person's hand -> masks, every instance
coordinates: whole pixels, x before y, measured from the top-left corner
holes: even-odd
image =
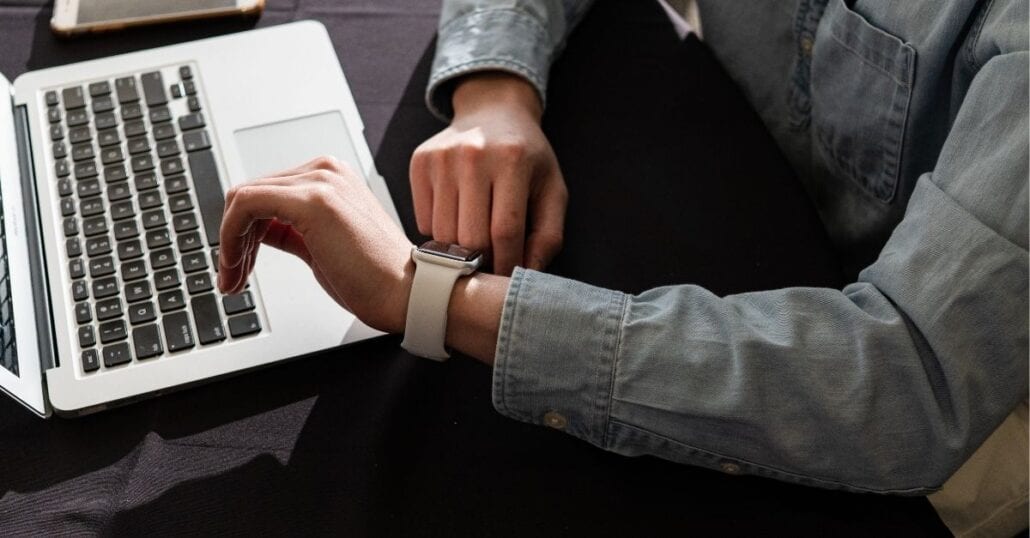
[[[568,193],[553,150],[540,128],[541,105],[534,88],[521,78],[503,73],[484,73],[471,76],[460,83],[453,95],[455,115],[451,125],[422,144],[412,156],[410,177],[418,231],[435,239],[485,251],[492,254],[494,273],[509,276],[516,265],[540,270],[546,266],[561,248]]]
[[[221,227],[218,284],[222,293],[238,293],[242,290],[255,262],[259,246],[264,243],[296,255],[308,264],[322,287],[339,303],[371,327],[388,332],[403,332],[414,266],[410,258],[412,245],[379,203],[360,176],[345,165],[330,157],[323,157],[282,173],[234,187],[227,193],[225,211]]]

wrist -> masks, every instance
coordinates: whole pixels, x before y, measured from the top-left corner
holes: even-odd
[[[539,124],[543,111],[542,103],[535,87],[522,77],[501,71],[488,71],[467,75],[459,80],[452,95],[452,102],[455,120],[463,116],[476,113],[486,108],[493,109],[502,108],[510,112],[526,114]]]
[[[493,364],[503,307],[510,278],[483,273],[476,273],[459,279],[452,290],[448,311],[448,321],[446,335],[447,346],[476,358],[489,365]]]

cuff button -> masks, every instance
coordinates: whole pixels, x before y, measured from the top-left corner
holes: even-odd
[[[725,462],[720,463],[720,468],[724,473],[732,475],[738,475],[741,473],[741,469],[739,465],[735,463],[727,461],[723,461]]]
[[[567,419],[559,413],[555,411],[549,411],[544,416],[544,423],[549,427],[559,430],[563,430],[567,425]]]

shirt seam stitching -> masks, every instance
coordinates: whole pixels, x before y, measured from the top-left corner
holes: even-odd
[[[607,449],[609,445],[609,439],[611,420],[611,410],[613,405],[615,381],[617,376],[619,362],[619,358],[622,354],[622,350],[625,321],[629,310],[628,306],[629,302],[628,297],[617,292],[613,292],[613,299],[620,299],[619,309],[617,320],[613,315],[613,320],[616,324],[616,340],[612,362],[611,372],[609,380],[607,406],[605,410],[603,435],[602,440],[602,446]]]

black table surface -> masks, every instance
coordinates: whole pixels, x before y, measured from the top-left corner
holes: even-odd
[[[925,498],[901,498],[817,490],[753,477],[736,477],[655,459],[618,457],[560,433],[503,418],[491,408],[489,367],[459,355],[443,365],[415,358],[398,349],[398,337],[385,337],[83,418],[41,420],[6,398],[0,398],[0,534],[326,533],[356,535],[524,536],[529,534],[641,536],[678,533],[806,535],[939,535],[947,533]],[[550,271],[630,293],[666,284],[698,283],[722,294],[795,285],[840,286],[846,282],[808,200],[759,122],[704,46],[695,39],[680,41],[655,3],[612,0],[599,2],[575,33],[554,69],[545,124],[571,189],[565,248]],[[61,41],[49,33],[50,5],[43,0],[0,0],[0,70],[10,81],[25,71],[301,19],[317,19],[327,25],[366,126],[366,137],[412,240],[418,240],[406,174],[413,148],[444,126],[426,111],[422,98],[435,45],[439,0],[270,0],[261,19],[192,22]]]

